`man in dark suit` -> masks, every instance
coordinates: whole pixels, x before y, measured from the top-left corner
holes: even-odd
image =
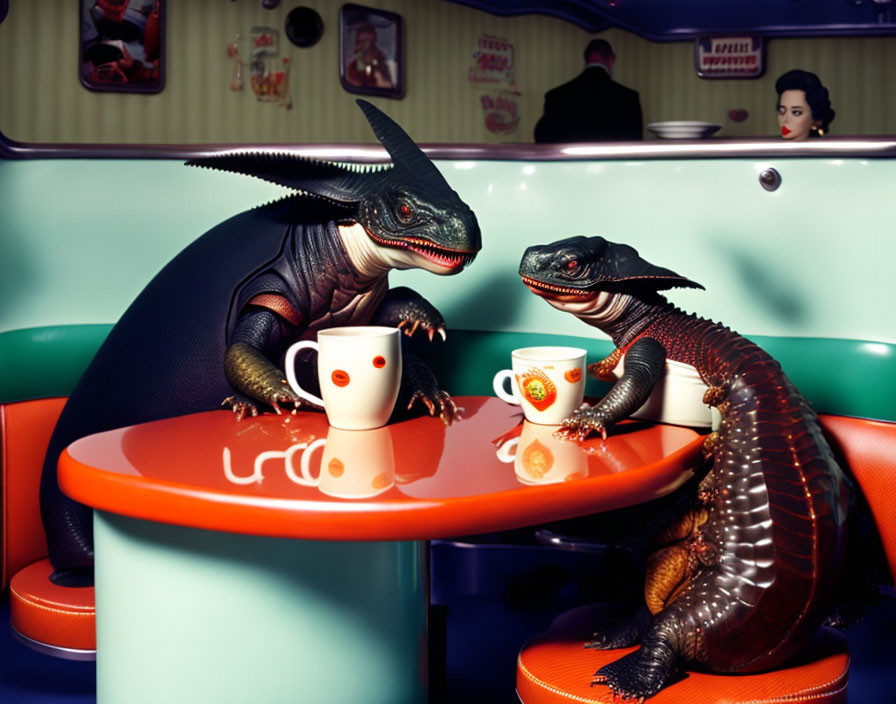
[[[544,113],[536,125],[534,133],[535,142],[544,143],[603,141],[626,141],[643,139],[643,122],[640,101],[638,93],[612,80],[611,73],[616,58],[609,42],[601,39],[593,39],[585,49],[586,69],[574,79],[545,93]]]

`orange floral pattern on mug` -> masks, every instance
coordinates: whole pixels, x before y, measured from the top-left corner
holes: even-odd
[[[533,479],[538,480],[543,478],[550,470],[553,466],[554,462],[554,458],[549,448],[544,445],[537,438],[522,452],[521,462],[524,469]]]
[[[557,398],[556,386],[542,370],[535,368],[531,368],[517,377],[516,376],[521,395],[538,411],[543,411],[551,406]]]

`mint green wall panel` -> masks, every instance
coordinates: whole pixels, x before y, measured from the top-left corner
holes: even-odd
[[[439,161],[447,180],[476,211],[483,232],[483,250],[471,266],[457,277],[443,278],[421,271],[393,272],[390,282],[414,287],[441,308],[450,328],[599,335],[578,321],[547,306],[520,283],[516,268],[526,246],[578,234],[596,234],[635,246],[645,258],[704,284],[706,291],[671,290],[669,297],[683,308],[723,322],[742,333],[774,336],[827,337],[896,342],[896,317],[888,312],[888,302],[896,299],[896,220],[890,192],[896,180],[896,161],[889,159],[742,159],[596,160],[553,162],[493,161]],[[200,233],[237,212],[278,197],[284,190],[249,177],[188,168],[176,161],[40,160],[0,163],[0,331],[47,325],[113,322],[160,267]],[[761,189],[758,174],[771,165],[781,173],[784,182],[777,192]]]
[[[223,178],[218,174],[166,160],[50,160],[0,161],[0,331],[48,325],[114,322],[159,269],[200,234],[231,215],[274,199],[284,190],[253,178]]]
[[[439,281],[420,272],[408,272],[401,279],[438,303],[450,325],[468,328],[591,334],[584,324],[547,306],[523,287],[516,273],[524,247],[573,235],[598,235],[636,247],[644,258],[703,284],[707,291],[672,290],[668,297],[686,310],[721,321],[741,332],[766,335],[828,337],[896,341],[896,316],[886,314],[887,301],[896,298],[893,264],[896,259],[896,210],[889,192],[896,181],[896,162],[889,160],[783,159],[762,161],[724,159],[713,160],[443,163],[445,173],[478,215],[483,233],[483,251],[468,270],[452,281]],[[773,165],[784,179],[780,190],[770,193],[760,187],[758,173]]]

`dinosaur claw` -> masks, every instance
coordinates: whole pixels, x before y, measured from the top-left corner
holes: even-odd
[[[443,342],[445,342],[447,338],[446,332],[444,327],[440,327],[437,331],[438,333],[441,337]]]

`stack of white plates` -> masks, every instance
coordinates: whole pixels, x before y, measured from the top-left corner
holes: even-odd
[[[647,129],[654,133],[658,137],[664,139],[698,139],[707,138],[720,129],[720,125],[703,122],[693,121],[667,121],[647,124]]]

